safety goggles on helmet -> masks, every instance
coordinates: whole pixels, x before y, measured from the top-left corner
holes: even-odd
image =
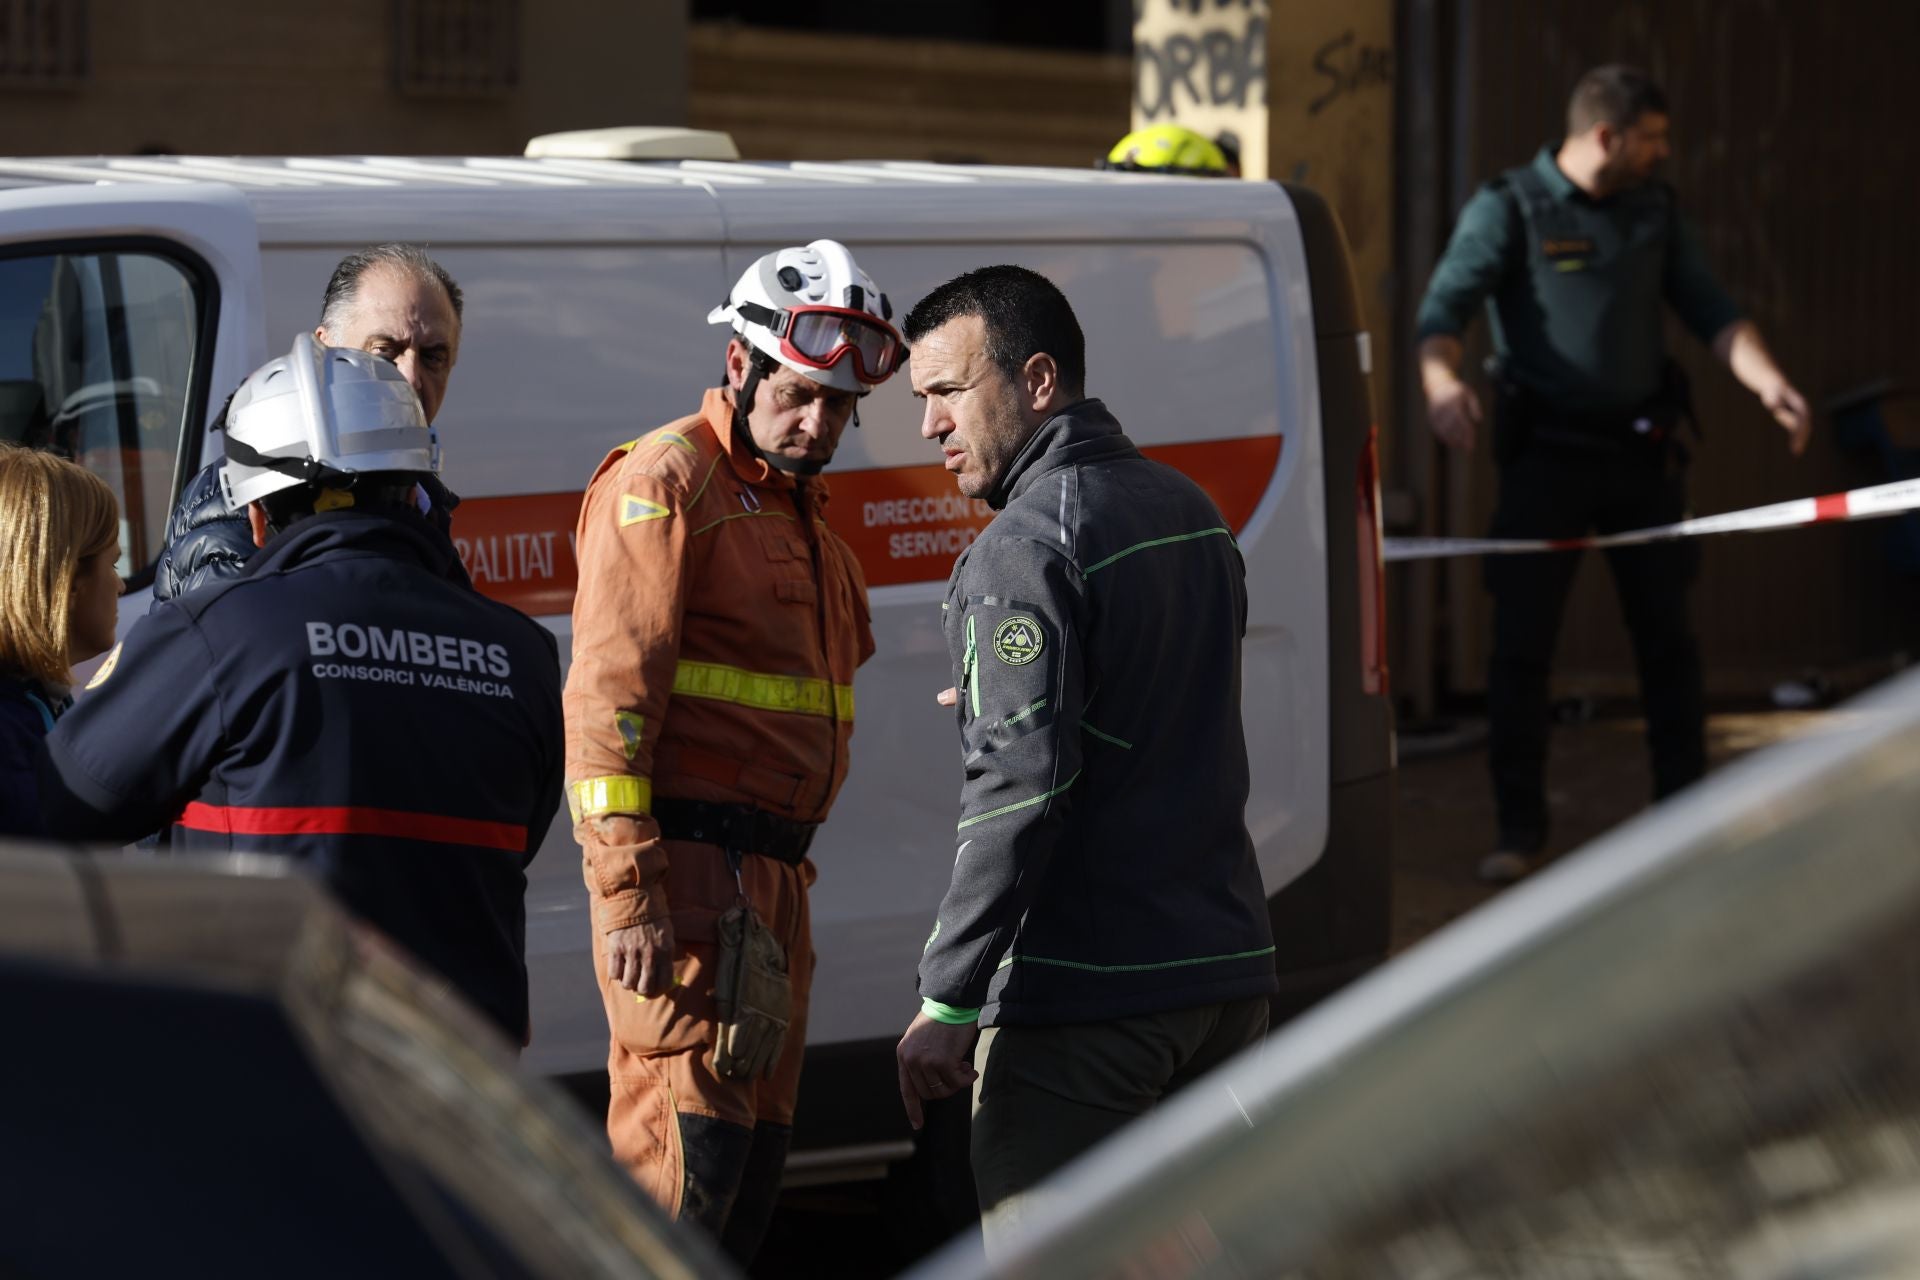
[[[782,358],[813,369],[826,369],[851,358],[859,381],[870,386],[879,384],[896,372],[904,360],[905,348],[898,331],[877,317],[862,310],[821,305],[806,305],[776,311],[750,302],[740,302],[736,308],[742,319],[763,326],[779,338]]]

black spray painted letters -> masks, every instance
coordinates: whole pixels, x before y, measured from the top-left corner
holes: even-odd
[[[1196,32],[1175,32],[1156,39],[1135,41],[1135,107],[1142,118],[1151,121],[1177,114],[1182,108],[1267,106],[1266,46],[1268,25],[1264,16],[1251,13],[1244,21]],[[1176,8],[1199,13],[1203,0],[1173,0]],[[1208,7],[1228,7],[1219,0],[1206,0]],[[1233,7],[1252,7],[1233,0]]]
[[[1313,70],[1330,83],[1308,104],[1308,116],[1315,116],[1337,99],[1371,85],[1389,85],[1392,80],[1392,50],[1369,46],[1357,46],[1355,32],[1348,30],[1340,36],[1322,45],[1313,56]]]

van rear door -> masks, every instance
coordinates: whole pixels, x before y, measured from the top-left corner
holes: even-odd
[[[236,189],[216,184],[84,185],[69,183],[8,187],[14,166],[0,161],[0,440],[49,448],[86,466],[111,484],[122,507],[122,573],[130,592],[121,608],[122,630],[142,615],[172,504],[198,451],[194,438],[230,390],[265,359],[257,230],[251,207]]]

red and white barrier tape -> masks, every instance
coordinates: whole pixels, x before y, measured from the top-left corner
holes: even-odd
[[[1920,509],[1920,480],[1903,480],[1872,487],[1785,502],[1615,534],[1556,539],[1385,538],[1383,560],[1391,562],[1480,554],[1507,554],[1627,546],[1701,536],[1774,529],[1884,517]]]

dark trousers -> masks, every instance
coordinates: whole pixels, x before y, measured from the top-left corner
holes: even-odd
[[[1502,848],[1533,854],[1545,844],[1548,828],[1545,775],[1549,728],[1549,673],[1566,601],[1580,557],[1577,552],[1485,557],[1485,582],[1494,599],[1494,636],[1488,678],[1490,757]],[[1679,541],[1607,550],[1607,556],[1634,649],[1652,764],[1653,796],[1660,799],[1698,779],[1706,771],[1702,665],[1689,617],[1689,589],[1698,569],[1697,545]],[[1568,538],[1669,523],[1685,514],[1684,468],[1669,454],[1641,448],[1569,448],[1532,445],[1502,465],[1494,538]]]
[[[977,1070],[970,1153],[989,1255],[1047,1198],[1039,1183],[1170,1095],[1265,1036],[1270,1004],[1265,996],[1088,1024],[991,1027],[982,1032],[973,1058]]]

